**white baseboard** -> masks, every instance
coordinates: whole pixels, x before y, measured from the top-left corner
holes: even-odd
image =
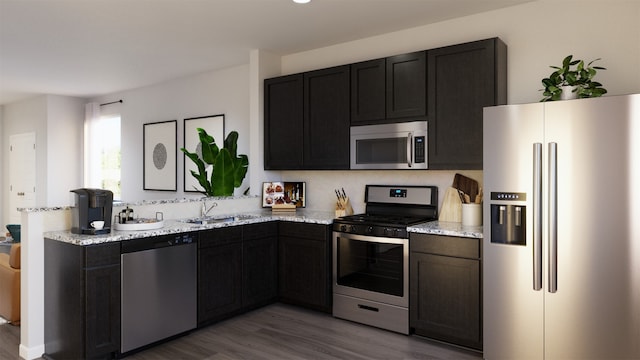
[[[28,348],[20,343],[19,349],[19,353],[20,357],[26,360],[31,360],[36,359],[42,357],[45,351],[45,347],[44,344]]]

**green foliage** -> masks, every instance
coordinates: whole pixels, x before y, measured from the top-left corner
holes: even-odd
[[[199,137],[201,146],[202,158],[196,153],[192,153],[184,148],[179,149],[196,164],[198,171],[191,171],[192,176],[196,179],[203,189],[202,193],[208,196],[232,196],[235,188],[240,187],[248,169],[248,156],[243,154],[237,155],[237,147],[238,133],[235,131],[230,132],[224,142],[224,146],[221,150],[216,143],[214,138],[208,134],[203,128],[198,128]],[[211,174],[209,179],[206,171],[207,165],[211,165]]]
[[[548,78],[541,79],[544,87],[543,98],[541,101],[551,101],[560,100],[563,86],[573,86],[578,98],[600,97],[608,91],[602,87],[602,84],[593,80],[598,70],[606,70],[606,68],[598,66],[590,66],[596,61],[600,60],[600,58],[594,60],[585,65],[584,60],[573,60],[573,55],[569,55],[562,61],[562,67],[550,66],[551,68],[556,69]]]

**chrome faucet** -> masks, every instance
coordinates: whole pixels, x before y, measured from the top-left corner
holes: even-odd
[[[209,211],[210,211],[218,205],[217,202],[214,202],[207,210],[206,202],[204,199],[202,203],[201,213],[201,217],[204,217],[208,215]]]

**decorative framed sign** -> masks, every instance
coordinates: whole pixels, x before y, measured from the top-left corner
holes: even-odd
[[[197,129],[200,128],[204,129],[207,133],[213,137],[219,148],[224,147],[224,114],[217,115],[189,118],[184,119],[184,148],[191,152],[196,152],[201,158],[202,154],[199,136]],[[204,191],[196,179],[192,176],[191,171],[198,171],[197,167],[183,152],[184,166],[184,192],[197,192]],[[210,177],[209,165],[206,170]]]
[[[143,190],[177,191],[177,120],[168,121],[143,124]]]
[[[263,182],[262,191],[262,207],[267,208],[277,204],[293,204],[298,208],[302,208],[306,207],[306,182],[283,182]]]

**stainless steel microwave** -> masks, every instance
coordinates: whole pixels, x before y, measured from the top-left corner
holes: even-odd
[[[427,121],[410,122],[360,126],[351,126],[350,131],[350,169],[428,169],[427,156]]]

